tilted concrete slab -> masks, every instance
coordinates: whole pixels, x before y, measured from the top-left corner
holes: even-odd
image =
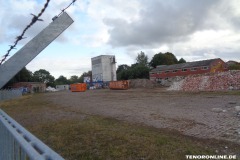
[[[70,26],[73,22],[72,18],[66,13],[65,12],[62,14],[56,19],[52,22],[36,36],[23,47],[8,60],[3,64],[0,67],[0,89],[11,79],[20,71],[32,60],[43,50],[54,40],[65,30]]]

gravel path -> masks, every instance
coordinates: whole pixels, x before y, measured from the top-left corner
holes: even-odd
[[[68,91],[45,94],[48,100],[72,112],[82,112],[88,114],[101,115],[118,119],[134,123],[140,123],[158,128],[166,128],[178,130],[183,134],[203,138],[213,138],[226,140],[236,142],[240,144],[240,119],[234,106],[240,106],[240,96],[208,93],[193,93],[169,92],[162,89],[141,89],[119,90],[106,90],[89,90],[85,92],[73,92]]]

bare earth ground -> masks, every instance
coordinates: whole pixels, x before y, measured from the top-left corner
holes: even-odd
[[[156,89],[140,89],[118,90],[110,90],[106,89],[102,90],[89,90],[85,92],[72,92],[68,91],[51,93],[45,94],[46,98],[63,109],[69,111],[66,116],[74,116],[74,112],[79,112],[92,115],[99,115],[116,118],[117,119],[127,121],[133,123],[140,123],[158,128],[166,128],[179,131],[183,134],[201,138],[215,138],[234,142],[240,144],[240,118],[234,108],[236,106],[240,106],[240,95],[232,95],[221,93],[192,93],[170,92],[160,88]],[[211,111],[214,108],[220,108],[225,111],[220,113]],[[50,116],[54,116],[51,113]]]

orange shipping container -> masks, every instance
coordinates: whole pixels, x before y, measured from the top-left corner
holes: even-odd
[[[117,89],[124,90],[129,88],[129,84],[127,80],[124,80],[120,81],[111,81],[109,84],[109,88],[112,89]]]
[[[87,86],[86,83],[76,83],[78,84],[73,84],[69,85],[71,86],[71,91],[74,92],[85,92],[87,90]]]

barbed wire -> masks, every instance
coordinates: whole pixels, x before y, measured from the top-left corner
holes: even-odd
[[[13,45],[10,45],[10,47],[6,54],[4,55],[2,61],[1,59],[0,65],[4,62],[9,55],[11,51],[12,50],[17,48],[14,47],[16,47],[19,41],[27,37],[23,37],[25,33],[32,25],[38,21],[42,21],[44,20],[38,18],[44,13],[44,12],[48,6],[48,5],[50,1],[51,0],[47,0],[45,4],[44,5],[44,6],[41,11],[37,16],[33,14],[31,14],[33,17],[29,25],[26,26],[21,35],[16,37],[16,40]]]
[[[72,0],[72,1],[66,8],[62,9],[60,13],[52,18],[53,21],[58,18],[61,14],[65,12],[65,10],[66,10],[78,0]]]
[[[65,13],[65,9],[66,10],[78,0],[72,0],[72,1],[66,8],[62,9],[60,14],[57,16],[60,16],[64,11]]]
[[[41,10],[39,14],[37,15],[35,15],[31,13],[30,15],[34,16],[33,17],[30,23],[30,24],[27,25],[22,32],[22,34],[16,37],[16,40],[13,45],[8,45],[11,47],[8,49],[6,54],[1,57],[3,57],[1,61],[0,60],[0,65],[2,65],[2,63],[6,60],[9,55],[10,57],[10,53],[13,49],[17,49],[14,47],[16,47],[19,41],[22,41],[20,40],[27,38],[25,37],[24,36],[25,32],[34,24],[38,21],[42,21],[44,20],[40,19],[41,15],[45,12],[46,8],[47,8],[50,1],[51,0],[46,0],[46,1],[43,8]],[[72,0],[72,1],[66,8],[62,9],[60,14],[58,14],[58,16],[53,17],[52,21],[53,20],[54,20],[62,14],[67,9],[77,1],[78,0]]]

